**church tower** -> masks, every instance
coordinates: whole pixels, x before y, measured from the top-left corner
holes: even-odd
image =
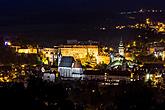
[[[120,41],[118,49],[119,49],[118,52],[119,50],[119,55],[123,56],[124,58],[124,47],[123,42],[121,37],[121,41]]]

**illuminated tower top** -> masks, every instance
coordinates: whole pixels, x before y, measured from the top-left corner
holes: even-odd
[[[123,43],[122,38],[119,44],[119,47],[123,47]]]
[[[119,49],[119,55],[124,56],[124,47],[123,42],[121,37],[121,41],[120,41],[118,49]]]

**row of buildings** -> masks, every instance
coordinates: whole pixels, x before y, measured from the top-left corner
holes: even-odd
[[[135,64],[135,59],[134,55],[135,56],[141,55],[140,54],[139,50],[136,50],[136,43],[134,41],[132,46],[125,46],[121,39],[121,41],[120,41],[117,52],[114,52],[112,48],[105,47],[101,47],[97,42],[91,41],[85,42],[80,42],[76,40],[69,40],[68,39],[67,44],[55,46],[52,48],[42,48],[38,46],[36,47],[29,46],[26,48],[21,48],[21,46],[15,46],[8,42],[5,42],[5,44],[10,46],[15,49],[18,54],[38,54],[39,57],[43,64],[48,65],[54,65],[58,66],[58,71],[61,73],[67,73],[61,75],[66,76],[71,76],[75,73],[83,73],[83,71],[82,67],[92,68],[93,69],[96,65],[103,64],[107,64],[109,68],[110,67],[117,68],[123,66],[125,68],[122,70],[126,70],[126,65],[129,65],[129,67],[133,67]],[[164,42],[160,42],[154,43],[156,42],[152,43],[147,43],[148,47],[145,51],[149,54],[154,54],[156,58],[160,56],[161,56],[163,62],[165,58],[165,49]],[[131,47],[135,47],[135,48],[129,48]]]
[[[80,62],[84,65],[90,64],[93,68],[96,64],[102,63],[109,64],[110,61],[109,54],[104,52],[99,52],[103,50],[102,49],[98,44],[92,44],[90,40],[90,43],[82,44],[76,44],[75,42],[71,44],[72,43],[68,43],[64,45],[60,45],[52,47],[53,48],[48,48],[34,47],[30,46],[26,48],[22,48],[21,46],[17,46],[11,45],[11,47],[15,48],[16,52],[20,54],[39,54],[43,63],[47,65],[52,65],[56,62],[60,63],[56,60],[60,60],[58,58],[61,56],[70,56],[74,57],[75,60],[82,61]]]

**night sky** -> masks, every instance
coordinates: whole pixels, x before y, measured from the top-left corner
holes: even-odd
[[[114,13],[118,13],[121,11],[132,11],[142,9],[140,8],[147,9],[164,9],[165,0],[0,0],[0,32],[5,33],[11,32],[16,33],[26,33],[28,37],[37,38],[39,37],[43,38],[58,39],[60,35],[60,39],[74,39],[89,38],[86,36],[89,36],[95,40],[94,36],[98,33],[92,32],[92,29],[96,27],[93,26],[100,25],[107,18],[113,18]],[[95,39],[98,40],[100,39]]]

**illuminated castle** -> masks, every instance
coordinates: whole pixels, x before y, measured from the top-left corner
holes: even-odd
[[[87,63],[85,62],[90,62],[94,67],[97,62],[98,52],[98,46],[96,45],[75,45],[71,44],[73,45],[61,45],[59,48],[62,56],[71,56],[76,60],[82,61],[80,62],[84,65]]]
[[[109,56],[101,55],[99,53],[99,46],[97,45],[75,45],[71,44],[73,45],[69,44],[71,45],[61,45],[59,48],[62,56],[71,56],[76,60],[77,60],[81,61],[82,65],[87,65],[85,64],[89,62],[93,68],[96,64],[98,64],[104,62],[104,63],[109,64],[110,60]]]

